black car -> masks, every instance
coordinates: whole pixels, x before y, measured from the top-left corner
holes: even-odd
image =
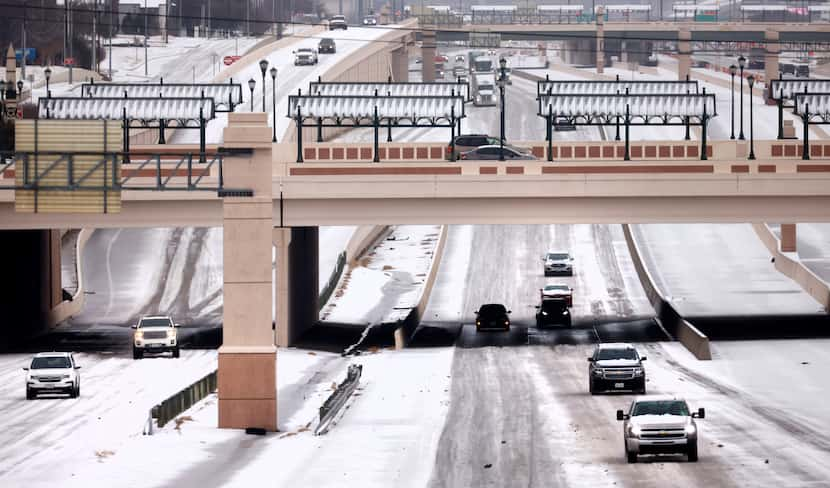
[[[319,41],[318,47],[318,53],[330,53],[332,54],[336,53],[336,45],[334,40],[330,38],[324,38]]]
[[[541,304],[537,306],[536,321],[538,328],[551,325],[563,325],[567,327],[571,327],[571,316],[568,307],[568,300],[559,298],[551,298],[542,300]]]
[[[500,304],[483,304],[476,313],[476,331],[487,330],[502,330],[507,331],[510,327],[509,315],[511,311],[506,309],[504,305]]]

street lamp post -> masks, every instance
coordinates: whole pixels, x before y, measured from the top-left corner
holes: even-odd
[[[500,92],[500,153],[499,160],[504,161],[505,121],[505,89],[507,81],[506,78],[506,66],[507,62],[505,58],[501,57],[499,61],[500,71],[500,75],[498,80],[498,84]]]
[[[731,134],[730,139],[733,140],[735,139],[734,128],[735,96],[734,98],[734,80],[737,70],[737,66],[733,64],[729,67],[729,71],[731,76]]]
[[[250,92],[250,111],[253,112],[253,95],[256,82],[252,77],[248,81],[248,85]]]
[[[750,93],[749,101],[750,115],[750,150],[748,158],[750,160],[755,160],[756,158],[754,152],[754,135],[753,112],[753,106],[751,92],[756,78],[752,75],[748,75],[747,82],[749,87]]]
[[[265,107],[265,79],[266,73],[269,63],[267,60],[264,59],[259,61],[259,66],[261,70],[262,78],[262,112],[266,112]]]
[[[51,68],[47,66],[44,70],[44,74],[46,82],[46,90],[47,98],[50,98],[50,90],[49,85],[50,79],[52,72]]]
[[[278,72],[276,67],[272,67],[270,70],[270,74],[272,79],[272,117],[273,133],[272,142],[275,143],[277,142],[276,135],[276,82],[277,72]]]
[[[743,82],[744,78],[743,74],[746,63],[746,59],[743,55],[738,58],[738,62],[740,71],[740,124],[739,140],[745,140],[743,128]],[[751,96],[751,90],[750,92],[750,98]]]

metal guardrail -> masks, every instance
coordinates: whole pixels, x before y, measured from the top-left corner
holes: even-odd
[[[159,428],[163,427],[171,420],[194,405],[196,403],[217,390],[217,371],[213,371],[177,393],[171,396],[155,406],[151,408],[147,426],[143,432],[147,435],[152,435],[152,419],[156,419],[156,424]]]
[[[320,421],[314,432],[315,435],[323,435],[329,431],[332,423],[337,414],[354,391],[358,384],[362,374],[362,365],[358,364],[353,364],[349,366],[346,379],[340,383],[334,392],[324,403],[319,410],[319,415]]]
[[[344,251],[339,254],[334,268],[328,280],[319,294],[318,305],[318,309],[322,309],[328,301],[334,291],[337,284],[338,283],[346,264],[346,252]]]

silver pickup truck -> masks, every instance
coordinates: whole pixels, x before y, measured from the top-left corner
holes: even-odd
[[[697,412],[690,412],[685,400],[671,396],[654,396],[652,397],[638,397],[632,402],[627,414],[622,410],[617,410],[617,420],[624,422],[623,429],[626,458],[629,463],[636,463],[638,455],[649,454],[686,454],[689,462],[698,462],[698,430],[694,419],[705,419],[705,409],[699,408]]]

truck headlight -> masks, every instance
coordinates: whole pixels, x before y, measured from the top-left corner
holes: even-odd
[[[594,375],[597,376],[602,376],[603,372],[601,369],[595,369],[593,372]]]
[[[70,377],[70,375],[66,374],[61,377],[64,379],[69,379]]]
[[[142,340],[143,338],[143,331],[139,330],[135,332],[134,337],[137,340]]]
[[[685,433],[690,436],[696,434],[696,427],[695,425],[690,423],[685,426]]]
[[[176,331],[172,329],[168,329],[170,330],[167,330],[167,337],[170,338],[174,338],[176,334]]]
[[[629,427],[628,432],[630,437],[634,437],[638,439],[641,434],[641,430],[639,426],[635,425],[629,425]]]
[[[635,368],[634,371],[634,376],[643,376],[644,372],[643,368]]]
[[[544,311],[542,311],[541,314],[543,316],[548,316],[548,313]]]

